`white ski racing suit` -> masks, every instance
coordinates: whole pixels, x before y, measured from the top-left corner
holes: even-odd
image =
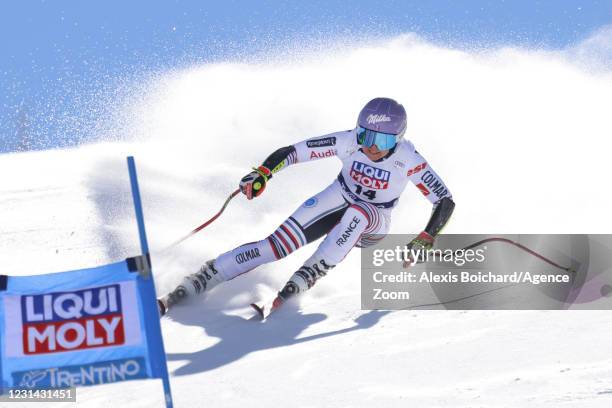
[[[211,265],[215,280],[223,281],[232,279],[261,265],[278,260],[327,234],[314,253],[294,275],[288,283],[294,286],[291,291],[301,292],[309,288],[331,268],[340,263],[354,246],[363,247],[372,245],[384,237],[390,227],[392,211],[410,180],[435,207],[426,230],[431,236],[435,236],[447,221],[454,206],[449,190],[438,175],[415,149],[410,141],[403,139],[381,160],[371,161],[360,149],[354,129],[309,139],[276,151],[262,164],[274,174],[290,165],[336,156],[342,161],[342,170],[335,180],[325,189],[307,200],[269,236],[262,240],[245,244],[218,256]],[[451,203],[450,212],[447,206],[436,215],[436,209],[441,202]]]

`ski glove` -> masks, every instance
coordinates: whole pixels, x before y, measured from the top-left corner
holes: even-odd
[[[266,182],[271,178],[272,174],[268,168],[264,166],[260,166],[257,168],[253,168],[253,171],[242,178],[239,185],[241,192],[246,195],[249,200],[262,194],[266,186]]]
[[[433,247],[434,237],[427,232],[423,231],[415,238],[408,243],[406,247],[410,254],[419,252],[421,253],[430,249]],[[404,262],[404,268],[408,267],[411,263],[411,261]]]
[[[407,249],[410,251],[416,251],[420,250],[425,251],[431,249],[433,246],[434,241],[434,237],[424,231],[411,241],[411,242],[407,244]]]

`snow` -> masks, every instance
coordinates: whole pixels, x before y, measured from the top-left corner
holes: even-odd
[[[265,237],[304,200],[330,183],[340,166],[334,159],[295,166],[274,177],[262,198],[249,202],[239,195],[215,223],[171,252],[160,250],[214,214],[245,172],[274,149],[301,139],[353,126],[358,108],[373,96],[391,96],[403,102],[410,116],[407,135],[449,184],[458,207],[445,233],[610,233],[612,196],[608,187],[612,74],[601,67],[593,70],[572,58],[580,52],[543,52],[511,48],[470,52],[445,49],[406,35],[384,43],[362,45],[298,57],[288,62],[211,64],[169,73],[144,95],[134,95],[134,105],[118,107],[132,123],[126,142],[106,142],[70,149],[0,155],[0,266],[9,275],[34,274],[83,268],[121,259],[138,253],[137,231],[133,215],[125,155],[136,157],[158,293],[166,292],[207,260],[236,245]],[[175,406],[407,407],[609,407],[612,403],[612,321],[607,311],[360,311],[359,255],[356,251],[296,303],[288,305],[265,323],[250,320],[249,302],[270,298],[313,250],[312,245],[283,260],[261,268],[215,289],[209,296],[173,310],[162,322]],[[141,381],[78,389],[78,406],[161,406],[162,393],[159,381]],[[417,233],[428,220],[430,206],[415,189],[406,191],[394,216],[393,233]]]

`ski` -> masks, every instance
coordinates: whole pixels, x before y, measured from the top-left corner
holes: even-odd
[[[265,318],[265,306],[260,306],[255,303],[251,303],[250,306],[254,309],[257,314],[256,317],[258,317],[259,320],[263,321]]]
[[[161,299],[157,299],[157,300],[159,315],[160,318],[167,314],[168,309],[167,306],[167,302],[165,303],[163,298],[159,298]]]
[[[284,301],[280,296],[277,296],[272,303],[271,307],[268,308],[264,305],[260,306],[255,303],[251,303],[250,306],[256,311],[258,319],[262,321],[267,319],[270,315],[281,307]]]

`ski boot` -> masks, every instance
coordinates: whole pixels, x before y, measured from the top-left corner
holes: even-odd
[[[214,260],[208,261],[195,273],[185,277],[180,285],[176,287],[173,291],[162,297],[157,299],[160,316],[165,315],[172,306],[183,301],[186,298],[195,296],[211,289],[220,283],[224,281],[221,275],[214,266]]]

